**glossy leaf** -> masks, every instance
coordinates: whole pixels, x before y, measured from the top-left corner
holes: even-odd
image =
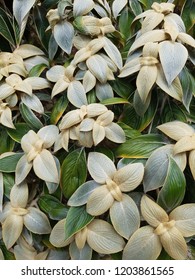
[[[71,207],[68,212],[66,220],[65,229],[65,237],[64,235],[65,240],[66,240],[82,229],[90,223],[94,218],[93,216],[89,215],[86,211],[85,206],[82,206],[78,207]]]
[[[7,129],[9,136],[15,141],[19,143],[21,142],[21,138],[30,130],[30,127],[25,123],[19,123],[15,124],[16,129]]]
[[[35,129],[35,131],[36,131],[43,127],[43,124],[41,122],[36,116],[31,109],[26,106],[25,104],[21,103],[20,106],[20,111],[23,118],[27,124],[30,128]]]
[[[41,210],[45,212],[50,218],[51,219],[55,220],[59,220],[63,219],[67,216],[68,208],[55,197],[51,195],[47,194],[42,196],[41,196],[38,201],[38,204]]]
[[[149,135],[144,135],[137,137],[133,139],[128,140],[124,143],[119,146],[116,150],[116,156],[118,157],[131,158],[148,158],[151,154],[153,151],[162,146],[165,144],[163,140],[160,136],[160,135],[151,134]]]
[[[0,33],[7,41],[8,39],[8,41],[13,47],[15,44],[15,42],[12,34],[10,29],[8,25],[7,26],[6,18],[8,18],[8,14],[7,16],[3,9],[0,9],[0,27],[1,25]]]
[[[173,146],[171,145],[166,145],[164,146],[159,148],[154,151],[151,155],[146,163],[144,177],[143,184],[145,193],[146,192],[156,189],[157,189],[163,185],[165,181],[167,174],[171,152],[172,150],[173,152]]]
[[[8,156],[0,159],[0,171],[3,172],[7,173],[14,172],[15,172],[16,168],[16,166],[19,160],[23,155],[23,153],[16,153],[12,155],[10,155]]]
[[[185,177],[183,173],[177,164],[174,159],[170,158],[169,163],[168,170],[165,181],[162,188],[158,194],[157,203],[167,211],[169,212],[170,211],[179,205],[183,200],[185,193],[186,182]]]
[[[65,159],[63,162],[61,169],[61,183],[62,191],[65,197],[68,198],[72,195],[79,186],[85,182],[87,174],[86,160],[85,155],[85,151],[82,149],[77,149],[69,154]]]

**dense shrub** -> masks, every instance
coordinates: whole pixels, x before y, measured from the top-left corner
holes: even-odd
[[[0,169],[0,259],[195,259],[195,84],[193,76],[194,66],[194,2],[190,0],[161,1],[155,0],[15,0],[7,2],[2,0],[0,4]]]

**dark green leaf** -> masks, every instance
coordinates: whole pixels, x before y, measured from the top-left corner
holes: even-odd
[[[4,191],[5,196],[8,198],[10,197],[10,192],[15,183],[15,176],[13,174],[5,173],[3,175]]]
[[[96,93],[95,89],[92,89],[91,91],[87,93],[87,98],[88,104],[95,103],[97,102]]]
[[[67,239],[69,238],[76,233],[81,230],[87,225],[95,218],[86,212],[85,206],[81,206],[79,207],[70,207],[70,208],[67,215],[65,227],[65,239]]]
[[[29,77],[39,77],[42,73],[48,66],[45,64],[39,64],[37,65],[36,65],[31,69],[29,73]]]
[[[94,151],[97,152],[102,153],[106,155],[108,157],[113,161],[114,161],[114,156],[113,152],[109,149],[105,147],[103,147],[97,146],[99,147],[95,147]]]
[[[141,134],[138,130],[136,130],[125,124],[121,122],[120,122],[118,123],[123,130],[124,130],[125,134],[126,137],[129,138],[135,138],[142,135]]]
[[[126,6],[121,13],[120,17],[119,18],[119,29],[120,31],[126,39],[132,35],[131,33],[131,29],[130,27],[132,22],[134,18],[134,15],[131,13],[130,12],[128,7]]]
[[[4,10],[0,8],[0,34],[13,46],[15,46],[15,42],[10,29],[13,28],[9,25],[10,21],[10,18],[9,20],[8,16]]]
[[[40,42],[43,46],[46,51],[48,49],[49,37],[50,39],[50,34],[49,32],[45,32],[49,24],[48,25],[48,21],[46,17],[47,10],[42,6],[36,5],[33,11],[35,25],[38,37],[39,37]]]
[[[188,32],[192,29],[194,25],[195,11],[195,5],[194,1],[189,1],[191,0],[187,1],[186,0],[184,7],[183,7],[181,16],[183,20],[186,27],[187,32]]]
[[[172,103],[171,100],[168,104],[167,103],[163,109],[163,111],[161,116],[162,118],[162,122],[164,123],[176,120],[180,121],[187,122],[187,114],[183,113],[185,112],[185,108],[182,106],[181,105],[179,106],[173,101]]]
[[[41,210],[45,212],[51,219],[56,220],[60,220],[66,217],[67,216],[68,208],[63,204],[55,197],[51,195],[47,194],[40,197],[38,201],[38,204]]]
[[[181,83],[183,91],[183,95],[182,100],[183,98],[183,103],[186,109],[189,111],[189,107],[193,96],[193,82],[191,78],[190,74],[187,69],[186,66],[182,71],[179,76]]]
[[[160,135],[151,134],[149,135],[142,135],[136,138],[131,139],[120,145],[116,150],[116,156],[118,157],[131,158],[148,158],[154,150],[164,145],[165,143]]]
[[[16,123],[15,126],[16,129],[13,129],[7,128],[7,131],[10,137],[15,141],[19,143],[21,142],[21,138],[30,130],[30,127],[25,123]]]
[[[3,153],[12,151],[14,146],[14,142],[9,136],[5,128],[4,127],[0,127],[0,154],[4,154]]]
[[[154,95],[147,110],[143,116],[139,116],[136,112],[133,106],[133,105],[130,104],[125,106],[123,113],[120,119],[120,121],[121,121],[133,128],[137,130],[142,131],[151,123],[155,115],[157,108],[157,104],[158,104],[157,100],[156,95]]]
[[[68,105],[69,101],[66,95],[64,95],[60,97],[54,105],[52,110],[50,120],[51,124],[56,124],[62,116],[66,109]]]
[[[69,154],[65,159],[62,165],[61,170],[61,183],[62,191],[65,197],[68,198],[74,193],[77,188],[85,182],[87,175],[87,169],[85,153],[84,149],[77,149]]]
[[[15,172],[16,166],[20,158],[22,157],[23,153],[17,153],[12,155],[11,155],[0,159],[0,171],[3,172],[8,173]]]
[[[128,82],[117,78],[113,81],[110,81],[110,85],[111,85],[113,89],[117,94],[118,95],[123,98],[128,99],[130,95],[134,90],[134,89],[130,83],[131,82]]]
[[[169,212],[176,207],[181,204],[182,201],[184,197],[185,193],[186,182],[185,177],[183,173],[173,158],[171,158],[170,157],[168,170],[164,185],[163,186],[158,195],[157,202],[157,203],[167,211]]]
[[[49,9],[55,6],[56,6],[59,1],[60,0],[44,0],[42,4],[46,9]]]
[[[25,105],[26,104],[21,103],[20,106],[20,111],[22,116],[25,121],[29,126],[31,128],[37,131],[38,130],[43,127],[43,125],[40,120],[36,117],[32,110]]]
[[[57,44],[55,39],[53,35],[53,33],[50,37],[48,48],[49,59],[52,60],[53,60],[57,52],[58,48],[58,44]]]
[[[5,260],[15,260],[14,254],[12,252],[8,251],[2,240],[0,240],[0,249],[2,250]]]
[[[138,0],[129,0],[130,6],[132,10],[132,11],[134,14],[136,16],[142,13],[142,8]]]

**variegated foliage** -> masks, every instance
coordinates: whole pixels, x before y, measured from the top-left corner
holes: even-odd
[[[141,259],[194,259],[195,253],[194,241],[195,231],[195,195],[194,191],[195,169],[195,84],[193,75],[194,55],[194,1],[102,0],[16,0],[10,1],[0,0],[0,7],[0,259],[33,260],[40,260]]]

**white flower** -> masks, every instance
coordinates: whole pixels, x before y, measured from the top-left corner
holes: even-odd
[[[30,171],[33,166],[35,174],[41,179],[47,182],[50,182],[58,184],[59,182],[59,176],[55,160],[51,152],[46,149],[50,148],[53,145],[58,135],[58,128],[53,125],[49,125],[42,128],[36,133],[32,130],[31,130],[21,138],[21,147],[25,153],[20,159],[17,164],[16,169],[16,184],[20,184],[26,177]]]
[[[38,209],[32,206],[27,207],[28,199],[29,195],[27,183],[23,183],[20,185],[14,185],[11,190],[10,195],[10,202],[6,203],[3,210],[0,214],[0,221],[2,225],[2,234],[3,240],[7,248],[11,248],[20,236],[22,232],[24,226],[30,231],[37,234],[46,234],[50,233],[51,229],[47,216]]]
[[[69,206],[79,206],[86,203],[86,208],[88,213],[94,216],[98,216],[104,213],[108,210],[110,210],[110,217],[115,230],[122,236],[128,239],[133,232],[139,227],[140,221],[139,212],[135,203],[130,196],[123,193],[125,192],[129,192],[135,189],[142,181],[144,173],[144,168],[142,163],[129,164],[122,168],[117,170],[113,162],[106,156],[100,153],[94,152],[89,154],[88,161],[88,169],[90,174],[94,181],[89,181],[80,186],[68,201]]]

